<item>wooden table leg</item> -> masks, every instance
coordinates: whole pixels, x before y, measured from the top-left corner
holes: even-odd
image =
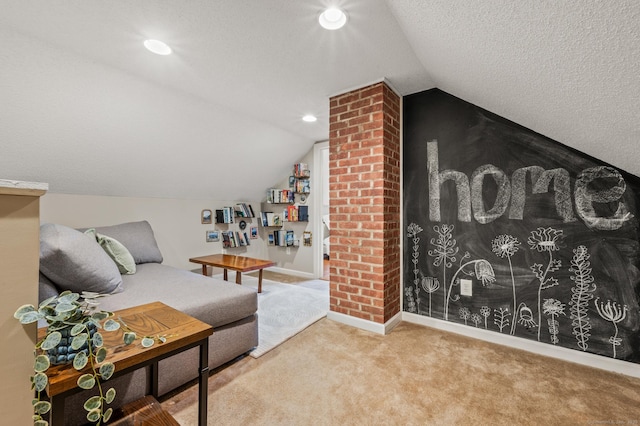
[[[223,279],[226,281],[228,281],[228,273],[226,268],[225,267],[223,274]]]
[[[237,284],[241,284],[241,273],[242,272],[238,271],[236,273],[236,282]]]
[[[263,269],[260,269],[259,272],[258,293],[261,293],[262,289],[262,285]]]
[[[205,276],[207,276],[207,265],[204,265],[203,263],[202,268],[202,274]]]

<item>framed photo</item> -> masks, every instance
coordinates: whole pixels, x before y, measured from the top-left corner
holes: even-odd
[[[219,231],[215,230],[208,230],[210,231],[206,231],[206,242],[214,242],[219,241]]]
[[[201,223],[204,224],[211,224],[212,222],[212,211],[209,209],[203,209],[201,215]]]
[[[252,226],[250,229],[250,238],[253,239],[257,239],[258,237],[258,227]]]
[[[311,246],[312,244],[312,233],[309,231],[304,231],[303,234],[303,245],[306,246]]]

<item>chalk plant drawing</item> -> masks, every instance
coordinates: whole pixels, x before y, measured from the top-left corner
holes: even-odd
[[[487,324],[487,320],[491,313],[491,309],[487,306],[482,306],[480,310],[480,314],[484,319],[484,328],[486,329],[488,328]]]
[[[613,358],[616,358],[616,346],[620,346],[622,343],[622,339],[617,337],[619,332],[617,324],[625,319],[628,307],[625,305],[622,306],[614,301],[608,300],[606,304],[603,302],[599,303],[599,297],[594,301],[598,314],[605,320],[611,322],[614,326],[615,331],[614,335],[609,338],[609,343],[612,343],[613,354]]]
[[[554,345],[560,342],[558,337],[559,329],[559,323],[556,318],[560,315],[565,315],[565,306],[567,306],[556,299],[550,298],[548,299],[544,299],[542,306],[543,311],[545,315],[550,316],[547,320],[550,336],[550,340]]]
[[[453,225],[442,224],[441,226],[436,225],[433,228],[437,234],[437,238],[433,238],[429,241],[434,247],[434,249],[428,251],[429,256],[435,257],[433,264],[436,268],[442,265],[443,271],[443,318],[447,319],[447,315],[448,298],[446,272],[453,264],[456,260],[456,256],[459,250],[456,246],[457,242],[452,236],[452,234],[454,227]]]
[[[540,341],[542,316],[541,297],[542,291],[558,285],[558,280],[548,275],[560,269],[562,265],[561,260],[553,258],[553,252],[560,250],[560,245],[564,237],[562,230],[557,230],[551,227],[543,228],[541,227],[531,233],[527,241],[531,249],[548,253],[549,259],[546,267],[539,263],[535,263],[530,267],[539,283],[537,295],[538,321],[537,340]]]
[[[590,257],[586,246],[581,245],[572,251],[574,253],[569,270],[574,275],[569,278],[576,284],[571,288],[572,296],[570,302],[570,317],[572,320],[573,334],[576,338],[578,347],[584,351],[588,348],[588,341],[590,336],[591,324],[588,314],[588,303],[594,297],[593,294],[596,288],[591,271],[589,259]]]
[[[532,310],[524,303],[520,303],[518,307],[518,318],[517,322],[523,325],[527,328],[530,329],[534,328],[538,326],[534,319]]]
[[[469,253],[465,252],[460,261],[459,267],[452,277],[448,292],[446,296],[445,312],[444,319],[448,321],[449,302],[459,300],[460,296],[458,295],[451,296],[452,290],[454,286],[458,286],[459,283],[458,274],[463,273],[469,276],[474,276],[482,282],[483,286],[485,286],[495,281],[495,274],[491,263],[484,259],[473,260],[462,263],[467,259],[471,257]],[[468,271],[464,269],[471,265],[474,267],[473,271]]]
[[[459,309],[459,317],[464,320],[466,326],[467,324],[468,326],[467,322],[471,317],[471,313],[469,309],[467,307],[463,307]]]
[[[517,238],[507,234],[503,234],[495,237],[492,242],[492,251],[499,257],[508,259],[511,277],[513,293],[513,318],[511,322],[512,325],[510,334],[513,335],[515,332],[516,323],[517,305],[515,282],[511,258],[519,249],[520,242]]]
[[[420,237],[417,235],[424,230],[421,227],[415,223],[411,223],[407,228],[407,236],[412,239],[413,244],[412,249],[412,262],[414,266],[413,272],[414,274],[413,286],[409,286],[408,292],[406,288],[405,293],[408,299],[408,312],[418,312],[419,308],[420,272],[418,268],[419,256],[419,245]],[[416,300],[414,301],[412,292],[415,290]]]
[[[482,318],[480,314],[478,313],[473,313],[470,318],[471,320],[474,324],[476,328],[477,328],[480,323],[482,322]]]
[[[433,277],[422,277],[422,287],[424,291],[428,293],[429,297],[429,308],[428,315],[431,316],[432,308],[432,294],[440,288],[440,284],[437,278]]]
[[[508,308],[501,307],[498,309],[494,309],[494,325],[496,325],[501,333],[502,333],[505,328],[509,326],[510,322],[509,316],[509,312]]]

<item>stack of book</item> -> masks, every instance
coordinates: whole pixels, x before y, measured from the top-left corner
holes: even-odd
[[[281,216],[272,212],[262,212],[260,214],[261,216],[261,220],[262,226],[280,226],[282,225],[282,221]]]
[[[308,179],[296,179],[295,182],[294,187],[294,191],[297,193],[303,193],[307,194],[311,192],[310,187],[310,180]]]
[[[216,223],[233,223],[233,219],[235,214],[235,209],[232,207],[223,207],[222,209],[218,209],[215,211],[216,215]]]
[[[298,206],[292,205],[287,207],[287,209],[283,210],[283,216],[285,221],[292,222],[304,222],[308,221],[308,206],[303,205]]]
[[[255,217],[254,211],[253,210],[250,204],[244,203],[237,203],[235,207],[235,213],[237,217],[251,218]]]
[[[237,247],[246,246],[250,245],[250,240],[246,232],[230,231],[222,231],[222,240],[223,248],[232,248]]]
[[[302,177],[309,177],[310,175],[310,171],[308,167],[308,164],[304,163],[298,163],[294,165],[294,176],[299,178]]]
[[[294,203],[294,191],[286,189],[269,189],[267,192],[267,202],[272,203]]]

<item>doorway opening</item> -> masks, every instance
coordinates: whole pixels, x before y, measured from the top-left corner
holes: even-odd
[[[316,225],[314,232],[318,237],[318,243],[313,245],[317,248],[315,254],[315,276],[324,280],[330,280],[330,264],[331,260],[330,243],[330,239],[331,225],[329,211],[329,144],[327,140],[324,142],[319,142],[314,145],[314,169],[318,173],[316,182],[314,184],[318,190],[315,192],[321,196],[316,199],[314,210],[315,216],[322,220],[315,221]]]

